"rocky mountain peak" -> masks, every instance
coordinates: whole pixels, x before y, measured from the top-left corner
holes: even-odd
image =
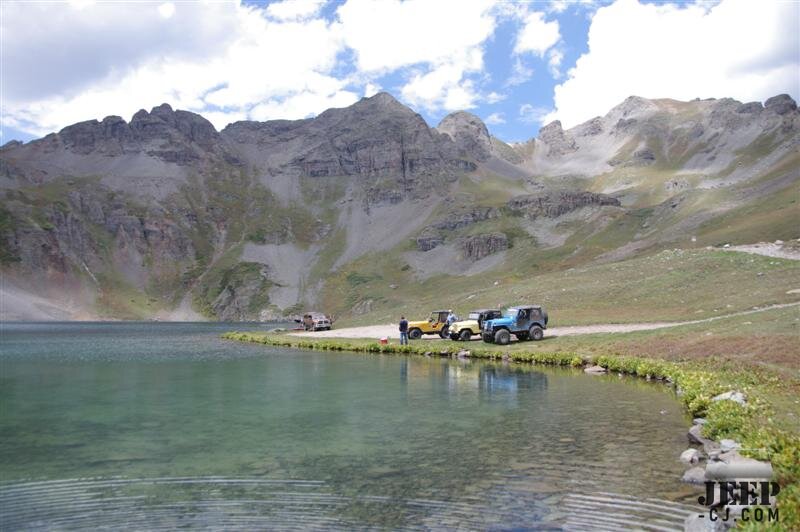
[[[537,140],[547,145],[548,149],[547,153],[548,157],[560,156],[572,152],[577,151],[578,147],[573,137],[563,130],[562,124],[559,120],[555,120],[540,129]]]
[[[488,129],[480,118],[466,111],[457,111],[446,116],[439,124],[436,129],[440,132],[448,135],[465,155],[473,157],[478,160],[485,160],[491,155],[492,143]]]
[[[777,114],[781,115],[797,110],[797,103],[787,94],[781,94],[770,98],[765,101],[764,106],[766,109],[774,111]]]
[[[621,103],[613,108],[611,110],[608,114],[619,118],[624,118],[637,117],[657,110],[658,108],[657,104],[651,100],[638,96],[632,95],[627,98]]]

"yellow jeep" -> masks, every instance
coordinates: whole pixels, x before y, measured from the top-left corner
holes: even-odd
[[[432,334],[437,334],[444,339],[447,335],[447,318],[452,310],[436,310],[431,313],[430,318],[426,321],[410,321],[408,327],[408,334],[410,339],[417,339],[421,338],[423,334],[431,335]]]
[[[480,335],[484,321],[502,317],[502,312],[498,309],[479,309],[470,312],[467,319],[456,322],[451,325],[449,329],[449,335],[452,340],[457,341],[467,341],[471,340],[472,335]]]

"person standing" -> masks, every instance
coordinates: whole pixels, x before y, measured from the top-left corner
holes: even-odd
[[[400,339],[400,345],[408,345],[408,322],[403,315],[401,319],[399,323]]]

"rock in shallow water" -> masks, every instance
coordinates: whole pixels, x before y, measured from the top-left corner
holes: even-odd
[[[706,479],[706,472],[705,468],[701,467],[693,467],[686,471],[682,477],[682,481],[687,483],[694,484],[703,484]]]
[[[596,375],[604,374],[608,371],[607,370],[601,366],[597,365],[596,365],[585,368],[584,371],[586,373]]]

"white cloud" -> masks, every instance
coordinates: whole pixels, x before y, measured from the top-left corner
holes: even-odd
[[[370,97],[376,94],[382,90],[382,87],[375,83],[369,82],[365,85],[364,92],[364,97]]]
[[[175,5],[171,2],[167,2],[162,4],[158,7],[158,11],[161,16],[166,19],[170,18],[174,15],[175,11]]]
[[[641,4],[634,0],[619,0],[612,5],[598,9],[592,21],[589,33],[589,51],[578,59],[575,67],[568,72],[566,81],[555,88],[554,99],[557,108],[546,120],[559,118],[567,128],[606,112],[632,94],[650,98],[666,97],[685,100],[709,97],[732,97],[743,101],[762,100],[781,92],[790,92],[794,98],[800,97],[799,61],[797,52],[800,48],[800,20],[795,2],[751,2],[744,0],[725,0],[712,7],[693,5],[688,6]]]
[[[534,69],[528,66],[518,57],[516,57],[512,70],[512,75],[505,81],[505,86],[510,87],[520,85],[528,81],[533,77]]]
[[[536,11],[526,14],[523,21],[523,26],[517,36],[514,52],[518,54],[529,52],[536,54],[541,57],[553,46],[561,39],[558,20],[548,21],[544,21],[544,14]]]
[[[400,92],[407,103],[432,111],[474,108],[481,99],[480,83],[486,80],[483,48],[497,26],[496,0],[480,0],[475,2],[408,0],[348,0],[338,7],[333,21],[320,18],[324,0],[287,0],[260,7],[242,5],[239,0],[220,2],[172,2],[79,2],[71,4],[20,2],[3,2],[2,41],[4,124],[34,134],[44,134],[81,120],[117,114],[127,119],[140,108],[149,108],[166,101],[175,107],[207,114],[218,127],[239,118],[299,118],[315,114],[332,105],[345,105],[356,100],[356,93],[373,94],[382,75],[399,72],[405,80]]]
[[[352,92],[342,90],[329,95],[312,92],[306,92],[293,95],[281,100],[268,100],[259,104],[251,109],[249,115],[251,119],[263,121],[280,118],[301,118],[310,116],[324,109],[345,107],[354,103],[359,99],[358,95]]]
[[[491,11],[495,2],[487,0],[465,2],[457,0],[349,0],[338,8],[337,13],[346,45],[354,50],[358,68],[364,71],[388,71],[422,63],[439,64],[452,62],[454,57],[463,56],[482,44],[494,31],[496,23]]]
[[[266,9],[267,14],[271,17],[280,20],[295,20],[312,17],[318,14],[326,2],[326,0],[285,0],[269,4]]]
[[[572,6],[574,6],[592,11],[596,8],[599,3],[597,0],[552,0],[548,7],[548,12],[555,13],[562,13]]]
[[[167,18],[163,5],[123,3],[87,5],[78,10],[66,4],[47,5],[45,15],[41,4],[11,4],[3,6],[3,123],[39,135],[79,121],[117,113],[127,119],[137,110],[168,102],[175,107],[205,113],[209,110],[216,127],[247,115],[252,107],[259,117],[298,118],[318,113],[331,104],[356,101],[355,94],[345,89],[349,80],[333,75],[337,55],[344,47],[338,28],[322,19],[282,22],[267,19],[263,10],[232,3],[180,3]]]
[[[553,78],[557,79],[561,77],[560,66],[563,60],[564,56],[563,51],[557,48],[552,48],[548,53],[548,68]]]
[[[467,53],[456,57],[450,61],[432,68],[425,72],[418,72],[411,76],[407,84],[402,87],[401,92],[403,99],[412,105],[423,107],[429,110],[436,111],[440,109],[451,111],[474,108],[479,97],[473,81],[465,78],[465,74],[471,72],[478,72],[484,67],[481,49],[474,48]]]
[[[376,75],[405,68],[411,69],[405,84],[401,89],[401,96],[407,103],[433,111],[448,111],[473,108],[480,97],[471,76],[480,74],[484,68],[483,45],[495,30],[496,22],[493,10],[495,0],[464,2],[457,0],[438,0],[434,2],[423,0],[350,0],[337,9],[337,17],[345,44],[354,51],[358,70]]]
[[[519,113],[519,121],[525,123],[536,123],[543,124],[547,115],[549,114],[551,110],[543,107],[538,107],[531,104],[524,104],[520,106]]]
[[[508,96],[507,94],[503,94],[493,91],[486,95],[485,99],[488,104],[493,104],[505,100]]]
[[[488,125],[497,125],[506,123],[503,113],[499,112],[491,114],[484,119],[484,123]]]

